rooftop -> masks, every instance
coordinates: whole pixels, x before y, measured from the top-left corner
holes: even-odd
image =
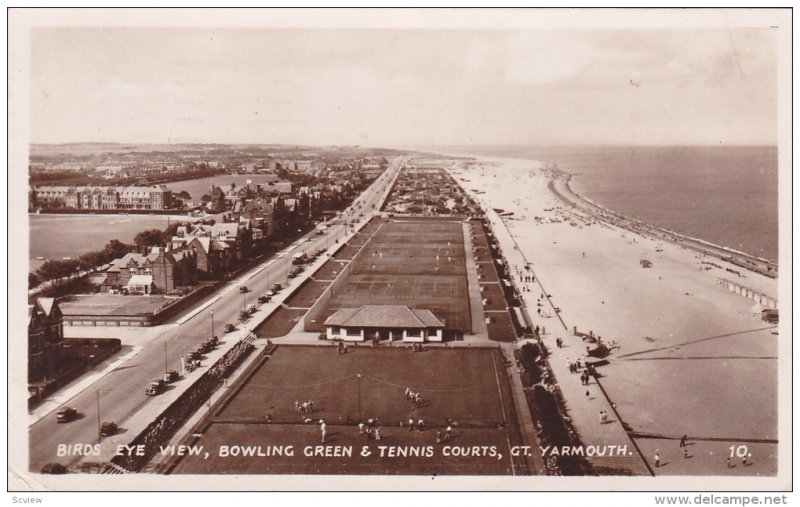
[[[429,310],[425,309],[412,309],[404,305],[364,305],[359,308],[342,308],[328,318],[325,322],[325,326],[360,327],[412,328],[442,328],[446,325]]]

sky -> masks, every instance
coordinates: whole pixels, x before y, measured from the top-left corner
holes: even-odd
[[[388,146],[489,145],[566,145],[777,144],[777,65],[775,29],[761,28],[721,30],[625,30],[555,29],[505,30],[354,29],[144,28],[33,28],[31,38],[30,115],[32,143],[92,142],[186,142]]]

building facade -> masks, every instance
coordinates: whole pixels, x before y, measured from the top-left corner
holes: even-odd
[[[54,298],[38,298],[28,309],[28,373],[29,383],[52,379],[60,369],[63,357],[63,317],[59,307]]]
[[[172,192],[166,187],[162,185],[152,186],[129,186],[125,187],[103,186],[43,186],[31,187],[29,191],[29,207],[34,208],[42,207],[49,208],[102,209],[164,210],[172,206]]]
[[[359,308],[342,308],[328,318],[324,324],[326,329],[325,338],[329,340],[355,341],[376,340],[401,340],[405,342],[418,343],[431,341],[436,342],[443,342],[445,324],[428,309],[412,309],[404,305],[364,305]]]

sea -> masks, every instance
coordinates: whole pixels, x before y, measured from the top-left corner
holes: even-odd
[[[559,169],[573,174],[571,184],[574,191],[600,205],[627,216],[716,244],[775,261],[778,255],[778,147],[703,147],[691,146],[663,147],[534,147],[504,146],[470,147],[456,146],[431,149],[433,151],[535,160],[558,165]],[[34,271],[46,259],[78,256],[87,251],[102,248],[111,238],[129,242],[143,229],[167,227],[168,218],[144,215],[30,215],[30,270]],[[213,185],[260,183],[259,175],[226,175],[168,183],[174,193],[185,189],[196,202]]]
[[[560,169],[573,175],[571,186],[575,192],[599,205],[632,218],[668,229],[678,233],[777,262],[778,256],[778,149],[774,146],[681,146],[527,147],[513,146],[469,147],[457,146],[435,151],[536,160],[556,165]]]

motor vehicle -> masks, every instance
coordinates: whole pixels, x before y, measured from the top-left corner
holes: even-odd
[[[164,381],[162,379],[158,379],[151,382],[147,387],[144,393],[149,396],[156,396],[160,394],[164,391],[165,385]]]
[[[217,347],[219,344],[219,338],[216,336],[212,336],[207,339],[207,342],[211,344],[215,347]]]
[[[201,358],[202,354],[197,351],[192,351],[187,354],[187,360],[190,361],[198,360]]]
[[[247,293],[249,289],[248,290],[247,286],[240,286],[239,289],[240,293]]]
[[[239,320],[242,321],[246,320],[249,316],[250,315],[248,311],[247,310],[243,310],[239,312]]]
[[[271,300],[271,296],[267,295],[263,295],[258,297],[258,302],[262,304],[269,302]]]
[[[273,286],[273,293],[276,293],[280,291],[283,287],[281,283],[275,283]]]
[[[226,333],[228,333],[232,332],[236,329],[235,326],[235,325],[228,323],[230,324],[226,324],[224,329]]]
[[[254,314],[257,310],[256,306],[252,304],[248,307],[248,310],[249,314]]]
[[[111,436],[117,433],[118,427],[116,423],[112,422],[103,422],[101,426],[100,433],[101,436]]]
[[[168,383],[172,383],[177,381],[179,379],[179,375],[177,371],[173,370],[169,371],[164,374],[164,382]]]
[[[57,411],[56,415],[58,423],[64,423],[69,422],[77,418],[77,409],[70,407],[63,407]]]
[[[296,265],[300,264],[303,264],[307,259],[307,255],[304,253],[297,253],[293,255],[292,260],[292,264]]]
[[[276,294],[276,293],[277,292],[272,289],[271,289],[267,291],[266,296],[270,299]]]

